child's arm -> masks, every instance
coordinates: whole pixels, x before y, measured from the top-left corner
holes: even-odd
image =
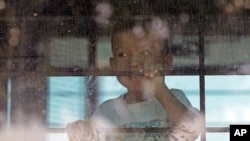
[[[141,81],[141,84],[144,91],[143,93],[147,94],[146,97],[153,95],[156,97],[161,104],[165,110],[167,114],[167,119],[174,127],[172,136],[176,133],[185,133],[185,139],[189,140],[193,140],[198,137],[202,128],[203,120],[199,111],[195,108],[190,105],[191,106],[186,106],[182,103],[176,97],[170,90],[166,85],[164,81],[164,76],[162,76],[159,72],[163,69],[162,65],[156,64],[158,63],[153,63],[148,61],[144,64],[143,65],[143,69],[142,74],[143,72],[144,77]]]
[[[172,93],[167,86],[163,83],[162,85],[160,84],[155,85],[155,96],[159,101],[162,105],[167,113],[168,117],[168,120],[172,123],[174,127],[170,137],[177,138],[177,137],[189,140],[193,140],[198,137],[202,128],[202,120],[200,112],[195,108],[193,107],[187,107],[180,102]]]

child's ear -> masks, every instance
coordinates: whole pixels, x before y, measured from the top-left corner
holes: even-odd
[[[164,65],[163,69],[168,72],[170,72],[172,68],[173,60],[173,55],[171,53],[167,53],[169,54],[164,55]]]
[[[113,56],[112,58],[111,56],[109,60],[110,62],[110,66],[111,70],[115,70],[115,65]]]

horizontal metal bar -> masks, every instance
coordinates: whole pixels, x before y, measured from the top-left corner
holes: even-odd
[[[41,16],[37,17],[31,16],[15,16],[17,17],[4,16],[0,17],[0,21],[17,20],[48,20],[48,21],[52,19],[55,20],[71,20],[88,19],[94,18],[97,16],[89,16],[85,15],[77,16],[55,16],[49,15],[51,16]],[[229,16],[231,17],[220,15],[206,15],[204,18],[208,20],[215,19],[228,20],[226,19],[244,20],[248,20],[250,19],[249,15],[245,15]],[[121,20],[128,19],[133,19],[136,17],[132,16],[117,16],[112,18],[114,19],[112,20],[116,20],[123,19]],[[162,18],[173,19],[178,19],[178,16],[172,15],[168,15],[166,16],[161,16]],[[193,20],[200,21],[199,17],[194,15],[189,15],[191,20]],[[138,16],[135,18],[147,19],[145,18],[150,18],[153,16],[147,15],[143,15],[139,17]]]
[[[167,127],[169,128],[117,128],[105,129],[101,129],[102,132],[120,133],[128,133],[135,132],[139,133],[150,132],[156,133],[167,132],[171,131],[171,127]],[[207,127],[206,130],[206,132],[229,132],[229,127]],[[48,128],[47,131],[49,133],[66,133],[66,129],[64,128]]]
[[[216,132],[214,133],[219,132],[229,132],[230,130],[230,128],[228,127],[207,127],[206,130],[206,132]]]
[[[8,77],[17,76],[47,76],[92,76],[90,75],[99,76],[120,76],[124,75],[135,76],[141,76],[144,74],[137,72],[139,71],[113,71],[109,69],[98,69],[78,68],[55,68],[47,66],[42,67],[44,68],[34,71],[24,70],[4,69],[0,69],[0,76],[10,76]],[[206,66],[205,69],[205,75],[249,75],[250,73],[241,73],[240,68],[245,65],[229,65],[227,66]],[[174,66],[171,72],[160,71],[159,73],[162,75],[199,75],[199,68],[196,66]]]
[[[154,132],[152,133],[163,132],[168,132],[172,129],[170,127],[168,128],[106,128],[100,129],[100,131],[106,133],[106,132],[109,133],[128,133],[132,132],[143,133],[147,132],[151,133]],[[66,129],[64,128],[48,128],[47,131],[49,133],[65,133],[66,131]]]

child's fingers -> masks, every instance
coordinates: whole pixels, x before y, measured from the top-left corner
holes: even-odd
[[[141,73],[143,73],[143,75],[147,78],[155,78],[153,77],[158,76],[160,75],[160,71],[164,70],[163,69],[161,65],[160,64],[146,63],[141,66],[143,67],[138,69],[140,70],[137,70]]]
[[[82,141],[83,139],[87,139],[91,137],[91,133],[89,132],[91,132],[88,124],[86,121],[79,120],[72,123],[69,123],[66,127],[66,132],[68,137],[70,141]]]
[[[79,137],[77,124],[74,122],[73,123],[69,123],[66,128],[66,132],[68,137],[70,141],[80,141],[80,137]]]

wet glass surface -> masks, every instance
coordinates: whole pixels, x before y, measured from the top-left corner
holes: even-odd
[[[196,0],[191,1],[185,0],[162,0],[158,2],[147,0],[126,0],[120,1],[112,0],[108,1],[76,0],[0,0],[0,138],[9,139],[8,132],[18,132],[20,123],[26,127],[27,131],[36,127],[26,126],[35,121],[43,126],[36,131],[42,132],[46,128],[64,128],[67,123],[79,119],[88,119],[100,104],[109,99],[117,97],[127,91],[114,76],[129,75],[134,73],[129,71],[111,71],[110,66],[110,57],[112,57],[111,42],[112,29],[117,21],[137,18],[146,19],[151,16],[161,18],[160,22],[156,19],[153,26],[148,28],[148,32],[156,32],[158,37],[168,39],[168,46],[173,55],[173,65],[169,73],[164,70],[160,73],[166,75],[165,83],[171,88],[178,88],[183,90],[193,106],[203,111],[206,118],[206,127],[227,127],[231,124],[244,124],[249,123],[250,107],[248,103],[250,99],[249,83],[250,65],[249,28],[250,0],[212,0],[208,1]],[[215,140],[228,141],[227,132],[221,134],[207,132],[206,141]],[[67,140],[66,134],[50,133],[46,140],[52,141]],[[139,27],[135,27],[134,31],[138,36],[142,35]],[[17,127],[17,130],[5,130],[5,126]]]

